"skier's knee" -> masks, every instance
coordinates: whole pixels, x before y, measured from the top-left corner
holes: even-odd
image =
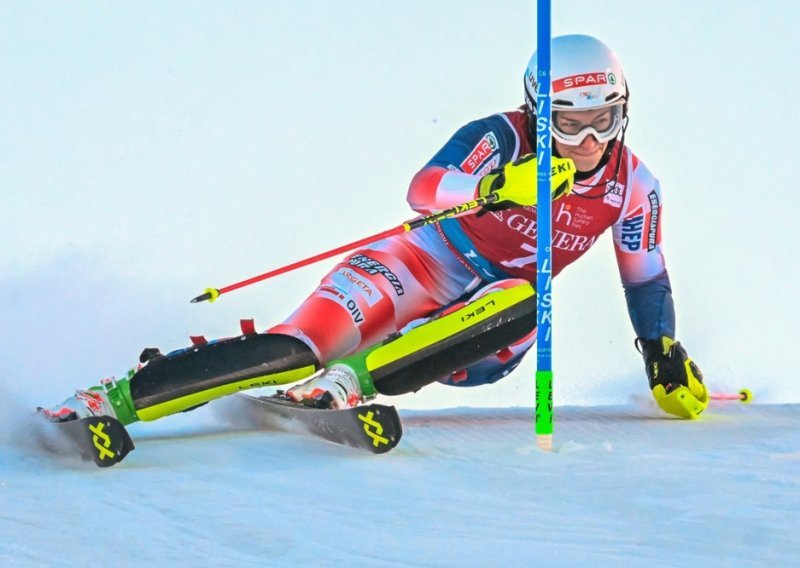
[[[530,333],[520,340],[497,352],[473,364],[459,370],[446,377],[441,378],[438,382],[450,386],[471,387],[494,383],[507,376],[519,365],[527,352],[535,342],[536,336],[535,327]]]

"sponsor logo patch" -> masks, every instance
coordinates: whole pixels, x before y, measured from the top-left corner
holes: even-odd
[[[580,229],[588,227],[594,220],[594,216],[585,207],[578,205],[560,202],[557,210],[553,211],[553,219],[555,229],[563,228],[564,225],[573,229]],[[555,225],[559,225],[562,227],[555,227]]]
[[[370,282],[365,280],[348,268],[341,268],[332,276],[337,288],[345,290],[351,295],[358,295],[362,297],[370,308],[373,306],[381,299],[382,295],[380,291]]]
[[[552,89],[554,93],[573,88],[576,88],[608,84],[608,80],[605,72],[594,72],[569,76],[553,81]]]
[[[495,133],[491,131],[485,134],[460,165],[461,170],[468,174],[472,174],[477,171],[480,166],[497,150],[499,145]]]
[[[613,180],[608,182],[606,189],[606,193],[603,200],[604,203],[616,207],[622,207],[623,201],[624,185]]]
[[[558,210],[555,215],[555,223],[560,223],[565,222],[568,226],[572,224],[573,217],[571,211],[571,206],[566,204],[562,202]]]
[[[388,268],[376,260],[361,254],[355,254],[348,261],[349,265],[359,269],[371,275],[381,274],[392,286],[397,296],[404,296],[404,288],[395,274]]]
[[[355,324],[359,325],[364,322],[363,313],[355,300],[347,294],[347,290],[342,290],[336,283],[332,286],[324,284],[317,288],[319,292],[328,297],[346,309],[352,318]]]
[[[621,246],[625,249],[631,252],[635,252],[641,250],[642,240],[642,236],[644,225],[644,216],[642,207],[638,207],[632,215],[623,220],[621,231]]]
[[[489,300],[489,301],[478,306],[474,308],[465,314],[461,315],[461,321],[465,322],[481,314],[487,310],[491,306],[495,306],[496,304],[494,300]]]
[[[651,251],[655,249],[658,243],[658,225],[660,209],[659,210],[660,204],[657,192],[654,190],[648,194],[648,199],[650,203],[651,210],[648,228],[647,246],[647,250]]]
[[[500,166],[500,158],[499,154],[495,154],[490,160],[477,171],[476,170],[475,175],[484,176],[488,174],[492,170]]]

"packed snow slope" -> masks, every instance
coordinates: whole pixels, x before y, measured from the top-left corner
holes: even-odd
[[[618,406],[556,408],[556,451],[545,454],[535,447],[530,408],[419,410],[401,411],[406,432],[398,448],[383,456],[367,455],[294,433],[256,431],[229,427],[212,408],[130,428],[138,447],[123,463],[109,470],[46,455],[32,445],[20,425],[21,409],[4,408],[0,461],[0,563],[4,566],[150,565],[245,566],[351,565],[404,566],[646,565],[650,566],[713,565],[738,566],[791,565],[800,553],[800,405],[716,405],[696,423],[665,418],[647,402]]]

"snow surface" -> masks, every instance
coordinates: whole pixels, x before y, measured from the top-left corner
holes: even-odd
[[[707,565],[732,566],[797,565],[800,548],[800,405],[717,404],[697,422],[666,419],[647,401],[615,406],[556,408],[556,451],[545,454],[535,447],[530,408],[401,410],[405,432],[399,447],[384,456],[367,455],[294,433],[231,429],[211,406],[155,423],[130,427],[138,447],[119,466],[104,470],[76,461],[43,455],[12,422],[23,410],[4,408],[0,452],[0,566],[152,565],[249,566],[343,565],[411,566],[645,565],[650,566]]]

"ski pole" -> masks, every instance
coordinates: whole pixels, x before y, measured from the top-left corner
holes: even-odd
[[[737,393],[710,393],[709,396],[710,400],[721,401],[739,401],[743,403],[750,403],[753,399],[753,395],[751,391],[747,389],[742,389]]]
[[[407,221],[393,228],[352,242],[247,279],[221,288],[207,288],[204,293],[192,299],[191,304],[206,301],[213,302],[221,295],[265,280],[294,270],[371,243],[420,228],[466,212],[474,212],[480,207],[496,202],[501,197],[496,191],[485,196],[430,215]]]

